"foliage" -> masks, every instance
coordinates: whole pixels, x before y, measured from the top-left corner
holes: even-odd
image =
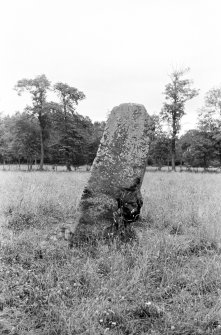
[[[74,87],[68,86],[70,85],[63,83],[59,82],[54,85],[54,89],[55,91],[59,96],[61,100],[62,105],[64,114],[70,112],[74,113],[75,109],[74,105],[78,105],[78,102],[81,100],[85,99],[85,94]]]
[[[212,161],[215,157],[214,142],[213,138],[211,134],[203,131],[195,130],[191,130],[181,137],[180,142],[183,152],[183,158],[185,163],[190,166],[197,167],[204,167],[204,169],[208,168]]]
[[[59,126],[62,130],[60,133],[60,142],[59,140],[60,149],[63,153],[67,170],[70,171],[71,169],[71,163],[76,155],[76,147],[78,147],[82,139],[82,128],[80,132],[78,127],[79,123],[77,119],[76,115],[74,115],[75,109],[74,105],[77,105],[79,101],[85,98],[84,92],[79,91],[75,88],[63,83],[59,82],[54,85],[54,90],[58,95],[60,97],[61,103],[57,111],[57,119]],[[75,143],[76,140],[76,145],[74,145]]]
[[[96,156],[97,150],[99,146],[105,127],[106,123],[103,121],[99,122],[98,121],[94,122],[92,130],[92,136],[88,138],[88,141],[89,139],[87,148],[88,156],[88,160],[89,164],[92,164],[93,161]]]
[[[150,146],[148,154],[148,161],[157,166],[160,171],[162,167],[162,166],[167,164],[169,159],[170,153],[170,140],[168,135],[163,129],[162,121],[160,117],[157,115],[153,115],[152,118],[153,126],[153,130],[152,135],[150,141]]]
[[[221,166],[221,88],[215,88],[207,92],[205,98],[205,106],[200,109],[198,119],[198,129],[207,134],[206,136],[210,138],[213,143],[213,150],[215,157],[218,161],[220,166]]]
[[[209,90],[206,94],[205,101],[205,103],[206,107],[210,108],[215,112],[219,112],[217,113],[221,114],[221,88],[219,87]]]
[[[8,116],[0,118],[0,162],[22,163],[27,162],[30,170],[34,161],[37,162],[40,160],[40,133],[39,124],[36,118],[31,114],[26,111],[22,113],[17,112],[16,114],[10,117]],[[96,122],[95,126],[90,119],[76,113],[73,115],[68,116],[71,125],[68,130],[69,141],[70,149],[70,161],[73,166],[78,166],[86,164],[92,164],[98,148],[105,124],[104,122]],[[58,164],[65,164],[65,159],[62,121],[60,122],[61,114],[57,113],[57,109],[52,111],[52,103],[50,103],[51,110],[48,114],[48,118],[47,127],[44,132],[44,146],[45,160],[47,163]]]
[[[31,115],[25,113],[19,114],[18,112],[15,116],[14,125],[13,137],[14,145],[14,149],[17,153],[18,159],[23,157],[32,162],[35,157],[36,160],[39,156],[40,149],[40,145],[39,126],[36,119]]]
[[[9,161],[11,160],[12,150],[12,142],[13,144],[12,135],[12,127],[10,123],[10,117],[8,116],[4,118],[5,119],[0,118],[0,156],[3,162]]]
[[[162,134],[158,136],[151,142],[150,149],[148,155],[149,155],[149,159],[151,159],[153,164],[157,166],[158,166],[159,170],[161,170],[162,166],[167,164],[170,157],[171,150],[170,147],[170,140],[167,135],[168,134],[163,133]]]

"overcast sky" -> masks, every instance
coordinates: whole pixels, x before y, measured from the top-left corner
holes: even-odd
[[[175,69],[183,67],[191,67],[189,77],[194,80],[194,87],[200,89],[200,95],[187,104],[186,109],[187,114],[183,121],[185,129],[193,127],[196,119],[198,109],[202,106],[205,93],[210,89],[221,85],[221,0],[6,0],[1,0],[0,8],[0,111],[11,114],[18,110],[22,111],[28,101],[28,97],[19,97],[13,88],[18,80],[24,78],[32,78],[38,75],[45,74],[52,83],[61,81],[77,88],[86,94],[86,99],[80,103],[77,110],[80,114],[87,115],[93,120],[105,120],[108,112],[115,106],[125,102],[135,102],[144,104],[150,114],[159,112],[164,101],[163,90],[169,79],[168,75]]]

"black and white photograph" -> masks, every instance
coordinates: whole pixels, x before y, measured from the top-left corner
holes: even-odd
[[[1,0],[0,5],[0,335],[221,335],[221,0]]]

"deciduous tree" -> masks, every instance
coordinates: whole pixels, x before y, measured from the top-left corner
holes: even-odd
[[[212,137],[214,144],[215,153],[219,161],[220,167],[221,165],[221,89],[219,88],[215,88],[207,92],[205,98],[205,105],[199,110],[198,121],[198,129],[203,132],[204,132],[211,135],[209,136]]]
[[[211,108],[214,112],[218,112],[221,116],[221,88],[219,87],[209,90],[206,94],[205,99],[205,103],[206,107]]]
[[[204,167],[204,169],[208,168],[212,163],[215,157],[215,153],[214,140],[211,133],[194,129],[190,130],[180,138],[180,142],[183,152],[183,157],[186,164],[195,167]]]
[[[31,79],[23,79],[18,81],[15,88],[20,96],[24,91],[27,91],[31,94],[33,106],[27,108],[27,112],[28,112],[37,117],[39,123],[40,131],[40,142],[41,146],[40,165],[40,170],[43,170],[44,158],[44,154],[45,130],[47,125],[48,119],[48,115],[50,108],[47,103],[46,99],[47,93],[50,87],[50,83],[48,79],[47,79],[45,75],[41,75]]]
[[[157,165],[159,170],[161,170],[162,166],[168,164],[168,160],[170,152],[170,140],[167,133],[163,130],[163,126],[160,118],[159,115],[153,115],[152,118],[152,131],[150,137],[150,146],[148,156],[148,161],[150,161],[156,165]]]
[[[28,166],[28,170],[32,170],[32,165],[34,158],[36,161],[39,156],[40,146],[39,125],[37,120],[34,116],[24,112],[22,114],[18,113],[15,116],[14,122],[13,139],[13,147],[20,164],[20,158],[26,158]]]
[[[68,171],[72,170],[71,169],[71,146],[73,149],[72,141],[80,136],[75,124],[76,118],[74,115],[75,109],[79,101],[84,99],[85,97],[84,93],[75,88],[68,85],[64,83],[59,82],[54,85],[54,90],[58,95],[60,99],[60,108],[57,109],[58,114],[57,115],[60,120],[60,127],[63,128],[62,137],[60,143],[62,143],[64,153],[65,157],[65,163]]]
[[[164,94],[166,100],[163,106],[161,113],[161,117],[168,122],[171,128],[171,146],[172,166],[172,170],[175,171],[175,165],[176,143],[176,139],[181,127],[180,122],[185,113],[185,103],[189,100],[193,98],[198,95],[198,90],[191,88],[192,81],[188,79],[182,78],[190,69],[186,69],[184,70],[177,70],[173,72],[170,76],[170,82],[166,85]]]

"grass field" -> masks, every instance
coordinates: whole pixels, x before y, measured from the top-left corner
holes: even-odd
[[[75,219],[76,207],[89,174],[85,173],[34,172],[0,171],[0,334],[27,335],[75,335],[82,334],[99,335],[103,334],[124,335],[160,334],[177,335],[221,334],[221,174],[164,173],[164,172],[146,173],[142,189],[144,204],[142,211],[143,226],[139,234],[139,240],[133,244],[120,246],[114,245],[109,247],[101,241],[97,250],[90,254],[82,249],[68,249],[66,242],[58,237],[59,226]]]

